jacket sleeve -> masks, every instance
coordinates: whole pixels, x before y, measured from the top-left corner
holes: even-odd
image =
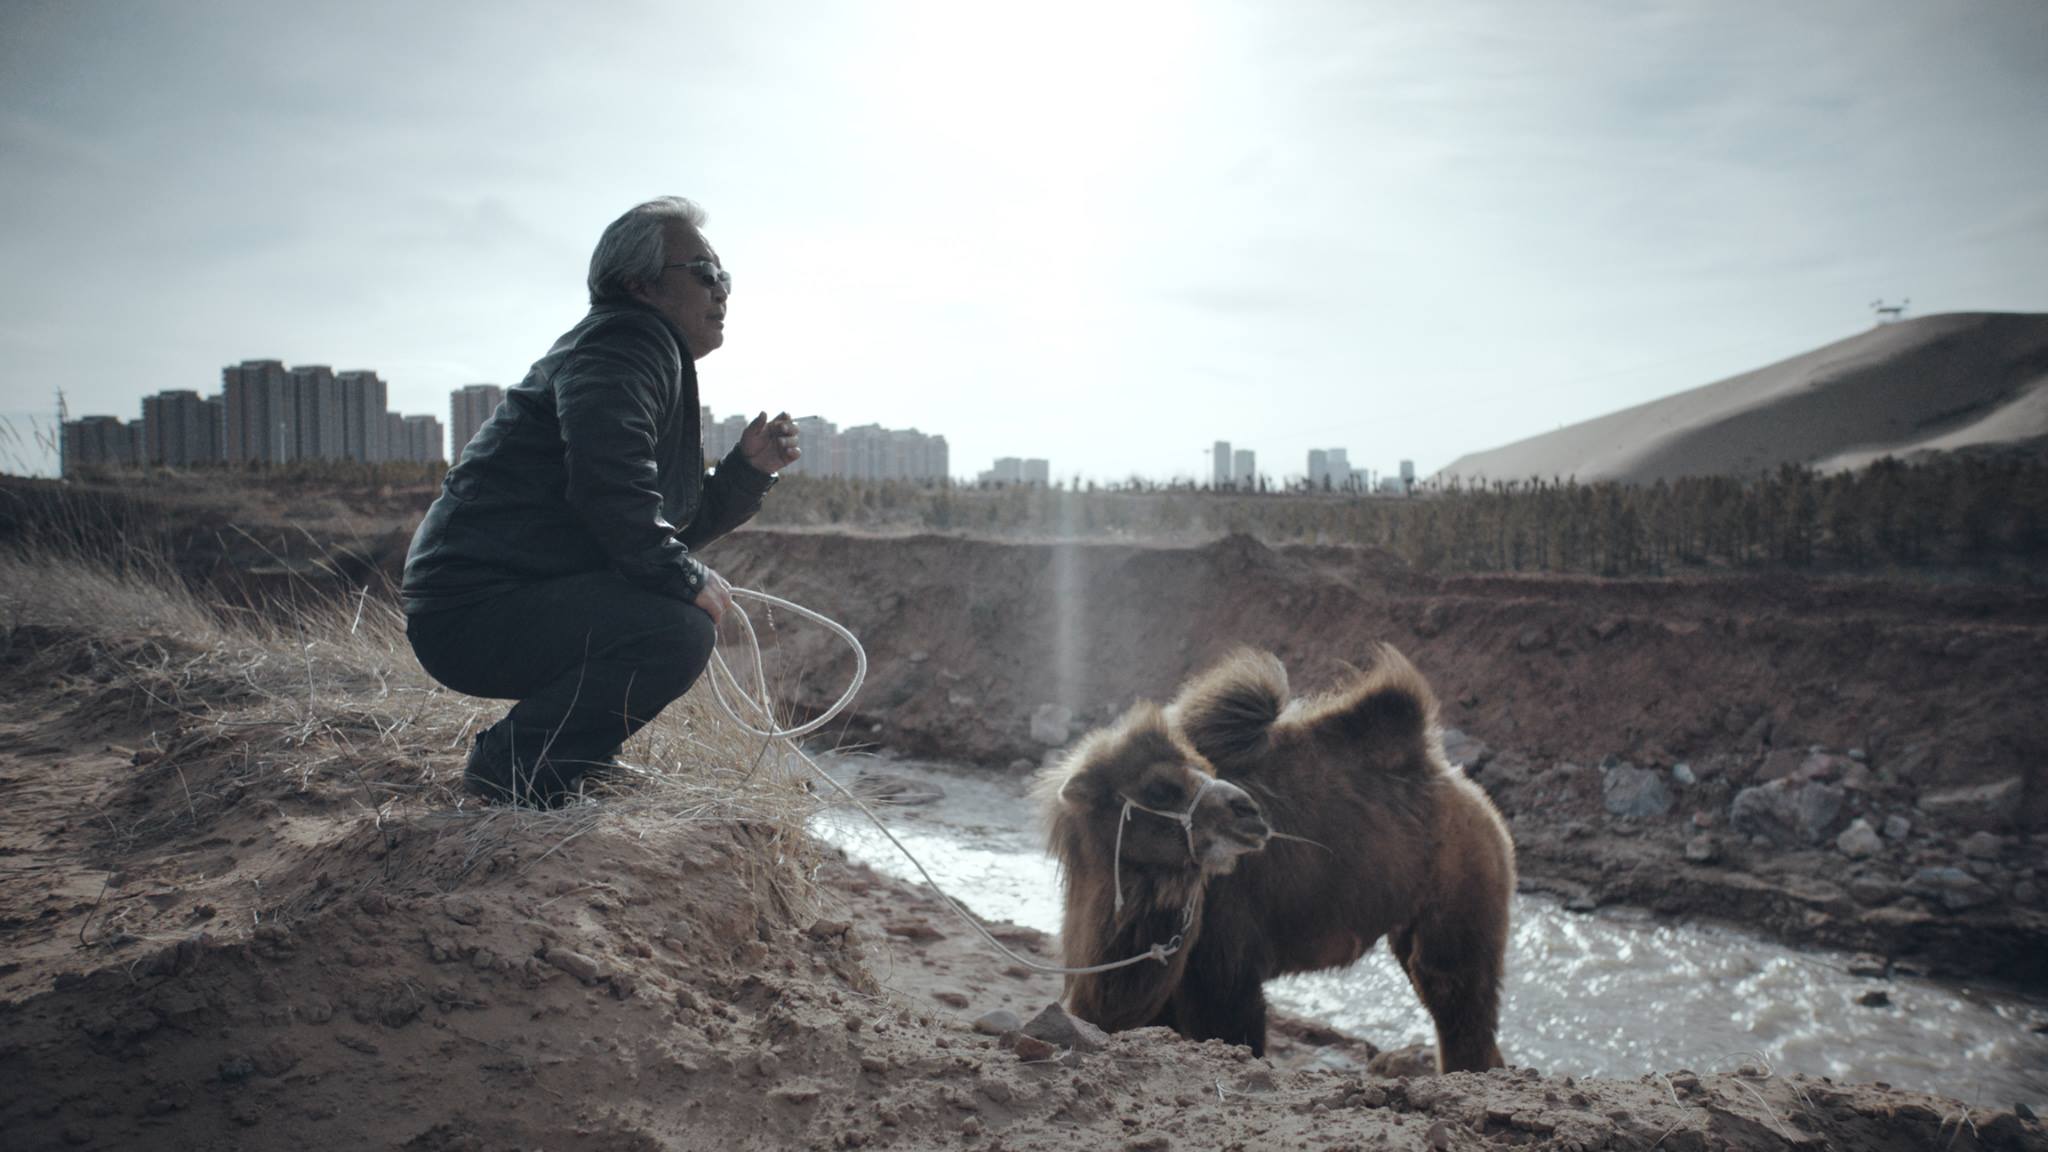
[[[700,508],[690,523],[681,531],[681,537],[689,548],[700,549],[742,525],[758,512],[766,493],[776,480],[775,476],[763,473],[747,462],[737,444],[718,465],[716,472],[704,478]]]
[[[647,325],[626,318],[590,333],[557,371],[552,381],[566,462],[567,502],[609,557],[614,568],[635,584],[682,599],[694,599],[706,579],[705,571],[664,516],[656,453],[658,431],[677,368],[675,346]]]

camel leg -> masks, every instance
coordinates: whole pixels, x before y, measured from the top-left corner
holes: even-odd
[[[1172,1002],[1177,1030],[1193,1040],[1220,1039],[1229,1044],[1249,1046],[1255,1056],[1264,1056],[1267,1027],[1267,1007],[1263,994],[1263,977],[1250,957],[1230,954],[1221,948],[1203,948],[1198,944]]]
[[[1392,933],[1389,943],[1436,1026],[1440,1071],[1479,1071],[1505,1065],[1496,1041],[1505,936],[1493,926],[1451,924],[1425,916],[1419,923]]]

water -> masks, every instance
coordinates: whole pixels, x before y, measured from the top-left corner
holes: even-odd
[[[2032,1030],[2048,1023],[2048,999],[1989,993],[1927,980],[1851,978],[1845,954],[1798,950],[1721,928],[1667,923],[1628,913],[1576,915],[1543,898],[1518,896],[1515,905],[1500,1045],[1510,1061],[1552,1074],[1629,1078],[1663,1070],[1730,1071],[1744,1063],[1856,1082],[1874,1081],[1947,1095],[1981,1107],[2048,1106],[2048,1036]],[[1018,782],[898,762],[847,760],[828,765],[845,780],[863,768],[944,788],[945,798],[926,806],[882,810],[891,828],[952,895],[982,915],[1056,932],[1061,912],[1057,878],[1034,813]],[[1266,988],[1274,1004],[1390,1048],[1434,1039],[1428,1018],[1384,948],[1346,971],[1277,979]],[[824,818],[820,834],[885,873],[915,881],[915,870],[854,811]],[[1892,1006],[1872,1009],[1854,1001],[1872,988],[1888,992]]]

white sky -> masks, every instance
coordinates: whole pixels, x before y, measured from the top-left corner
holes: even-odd
[[[135,416],[146,391],[218,388],[222,365],[258,356],[380,370],[398,409],[447,417],[447,391],[466,382],[512,383],[583,310],[583,270],[602,225],[640,198],[674,191],[706,205],[709,235],[737,280],[726,347],[699,364],[705,400],[719,413],[766,408],[945,433],[960,475],[1003,455],[1048,456],[1057,475],[1203,475],[1212,439],[1258,450],[1264,472],[1301,473],[1308,447],[1345,446],[1355,466],[1436,469],[1458,456],[1713,380],[1862,330],[1871,298],[1911,295],[1914,311],[2048,310],[2048,4],[2032,0],[1607,4],[1328,2],[603,4],[6,2],[0,26],[0,414],[46,416],[61,385],[74,412]]]

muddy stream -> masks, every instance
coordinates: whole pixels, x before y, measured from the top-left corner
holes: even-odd
[[[1500,1044],[1509,1061],[1550,1074],[1625,1078],[1680,1069],[1729,1071],[1742,1064],[1945,1094],[1982,1106],[2048,1106],[2048,1000],[1920,979],[1853,977],[1845,954],[1796,950],[1727,928],[1667,922],[1624,910],[1572,914],[1550,899],[1517,896]],[[848,759],[829,762],[842,781],[878,774],[916,803],[876,805],[892,829],[954,897],[984,916],[1057,932],[1061,902],[1054,865],[1043,853],[1040,827],[1019,780],[968,774],[925,763]],[[1430,1022],[1383,946],[1346,971],[1285,978],[1267,985],[1269,999],[1284,1010],[1325,1022],[1386,1049],[1433,1039]],[[917,881],[915,870],[856,812],[836,811],[819,820],[822,837],[889,875]],[[1888,1006],[1866,1006],[1858,1000],[1874,989],[1888,994]]]

